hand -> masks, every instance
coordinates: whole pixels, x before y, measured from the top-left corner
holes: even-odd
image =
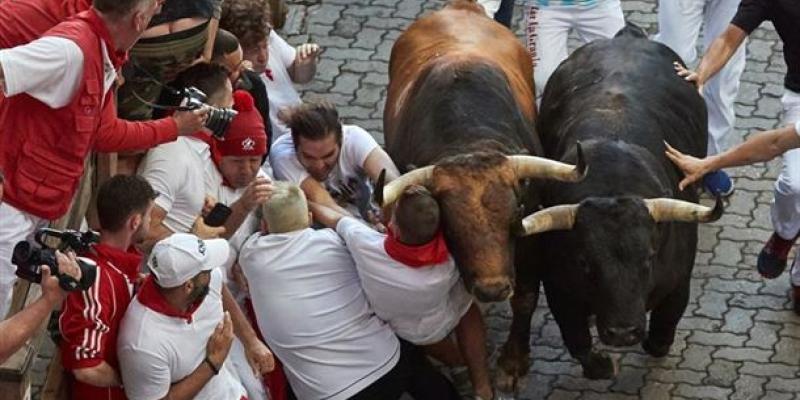
[[[230,350],[234,336],[233,329],[233,325],[229,313],[225,311],[223,319],[217,326],[207,342],[207,346],[206,355],[218,370],[221,368]]]
[[[677,61],[673,61],[673,65],[676,72],[679,76],[684,78],[687,82],[693,82],[697,86],[698,92],[702,95],[704,85],[704,81],[700,79],[700,75],[695,71],[690,70]]]
[[[246,211],[249,212],[251,211],[265,202],[270,199],[274,189],[272,182],[267,178],[263,177],[256,177],[246,188],[240,199],[236,203]]]
[[[175,112],[172,117],[175,121],[178,128],[178,135],[182,136],[191,135],[202,130],[207,119],[210,109],[209,107],[203,107],[196,110]]]
[[[247,60],[243,60],[241,64],[240,63],[240,67],[242,70],[246,70],[253,71],[253,64],[251,61]]]
[[[259,340],[255,340],[245,348],[246,357],[250,366],[256,376],[261,376],[273,370],[275,365],[273,355],[266,345]]]
[[[62,302],[68,293],[59,286],[59,279],[51,274],[50,266],[45,265],[41,265],[42,275],[41,283],[42,291],[42,297],[52,305],[55,306]],[[65,254],[56,250],[56,259],[58,263],[59,273],[67,275],[79,281],[82,275],[75,254],[71,252]]]
[[[216,205],[217,201],[213,196],[208,195],[204,198],[204,202],[203,207],[201,211],[201,215],[204,216],[211,212],[211,211],[214,207]]]
[[[701,179],[706,173],[710,172],[710,158],[699,159],[695,157],[683,154],[665,142],[666,150],[666,156],[685,174],[685,178],[679,183],[679,189],[683,190],[689,185]]]
[[[308,64],[315,63],[319,54],[321,50],[318,44],[307,43],[301,45],[297,47],[296,52],[295,65],[304,65]]]
[[[195,235],[199,238],[204,240],[209,239],[214,239],[218,238],[225,233],[225,227],[210,227],[204,223],[202,216],[198,216],[190,232]]]

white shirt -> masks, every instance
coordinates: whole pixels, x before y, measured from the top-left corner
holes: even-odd
[[[346,399],[361,391],[391,370],[397,363],[400,352],[399,341],[389,327],[375,316],[367,303],[352,259],[341,238],[331,229],[315,230],[309,228],[285,234],[255,235],[248,239],[241,250],[239,262],[250,285],[250,292],[259,327],[268,345],[283,363],[292,387],[300,400]]]
[[[289,74],[288,70],[294,62],[296,55],[296,49],[291,46],[272,29],[268,41],[268,63],[267,68],[271,70],[273,80],[267,77],[266,73],[262,73],[261,77],[265,84],[269,96],[269,114],[272,131],[272,140],[291,132],[289,127],[277,117],[281,109],[301,104],[301,99]]]
[[[60,108],[69,104],[76,94],[83,78],[84,57],[81,49],[74,41],[65,38],[52,36],[44,36],[27,44],[8,49],[0,50],[0,62],[5,78],[5,85],[4,94],[9,97],[22,93],[26,93],[53,108]],[[116,78],[116,71],[110,59],[105,43],[101,42],[101,46],[104,66],[104,95],[110,90]]]
[[[140,303],[138,296],[133,299],[122,321],[117,344],[121,372],[127,397],[131,400],[145,399],[149,400],[162,398],[168,393],[171,385],[180,381],[192,373],[204,361],[207,343],[216,326],[223,318],[223,309],[221,293],[222,281],[221,270],[214,269],[211,276],[209,293],[192,315],[191,323],[182,318],[172,317],[157,312]],[[196,400],[239,400],[246,395],[245,389],[231,371],[231,363],[225,360],[219,374],[211,378],[194,398]]]
[[[175,233],[190,232],[196,219],[201,214],[206,194],[214,195],[222,183],[222,178],[211,158],[209,146],[201,140],[183,136],[172,142],[162,144],[150,150],[142,161],[137,173],[148,181],[159,194],[154,203],[167,212],[163,224]]]
[[[365,130],[355,125],[342,125],[342,142],[338,160],[336,165],[322,184],[335,200],[344,208],[348,204],[353,204],[355,200],[343,194],[341,187],[348,187],[354,192],[360,193],[367,189],[365,195],[368,200],[372,189],[363,167],[366,160],[370,153],[379,146],[373,137]],[[286,135],[281,137],[274,143],[270,152],[270,161],[275,177],[280,180],[285,180],[299,185],[310,176],[297,157],[291,135]]]
[[[360,221],[350,217],[344,217],[337,223],[336,230],[344,240],[354,259],[365,294],[377,316],[383,320],[388,322],[398,336],[412,343],[422,345],[435,343],[442,340],[453,330],[472,303],[472,298],[465,289],[452,257],[444,263],[424,267],[412,268],[392,259],[384,249],[385,235],[370,228]]]

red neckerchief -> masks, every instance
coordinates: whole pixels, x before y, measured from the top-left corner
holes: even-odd
[[[220,166],[222,159],[222,155],[219,150],[217,146],[217,140],[210,135],[202,132],[198,132],[191,136],[208,144],[210,151],[212,160],[217,169],[222,177],[223,185],[233,188],[233,187],[227,180],[222,172]]]
[[[171,317],[185,319],[187,323],[191,323],[193,314],[203,302],[201,301],[193,303],[187,311],[178,310],[168,303],[164,296],[160,293],[152,275],[149,275],[140,289],[137,295],[138,301],[145,306],[158,313]]]
[[[274,81],[274,76],[272,71],[270,68],[266,68],[264,71],[264,73],[266,76],[270,81]]]
[[[106,45],[108,56],[117,71],[124,65],[128,58],[128,54],[127,51],[117,51],[105,21],[98,15],[94,7],[93,7],[86,11],[78,14],[74,18],[82,20],[88,23],[92,28],[92,29]]]
[[[133,285],[138,279],[138,273],[144,256],[132,246],[126,251],[106,245],[102,243],[98,243],[92,247],[98,256],[115,267],[128,278],[129,282]]]
[[[444,263],[449,258],[449,252],[442,232],[440,229],[431,241],[425,244],[417,246],[413,246],[402,243],[396,237],[390,226],[384,243],[384,248],[388,255],[394,260],[413,268],[417,268],[427,266]]]

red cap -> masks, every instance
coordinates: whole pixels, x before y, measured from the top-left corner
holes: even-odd
[[[243,90],[236,90],[233,95],[234,99],[234,109],[239,112],[233,119],[229,127],[223,140],[217,142],[216,146],[222,156],[264,156],[267,152],[267,138],[263,119],[255,106],[253,97],[247,92]]]

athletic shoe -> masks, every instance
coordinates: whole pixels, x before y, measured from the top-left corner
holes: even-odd
[[[779,276],[785,269],[787,263],[788,255],[796,239],[788,240],[781,238],[777,233],[773,233],[759,254],[757,261],[757,270],[764,278],[773,279]]]

